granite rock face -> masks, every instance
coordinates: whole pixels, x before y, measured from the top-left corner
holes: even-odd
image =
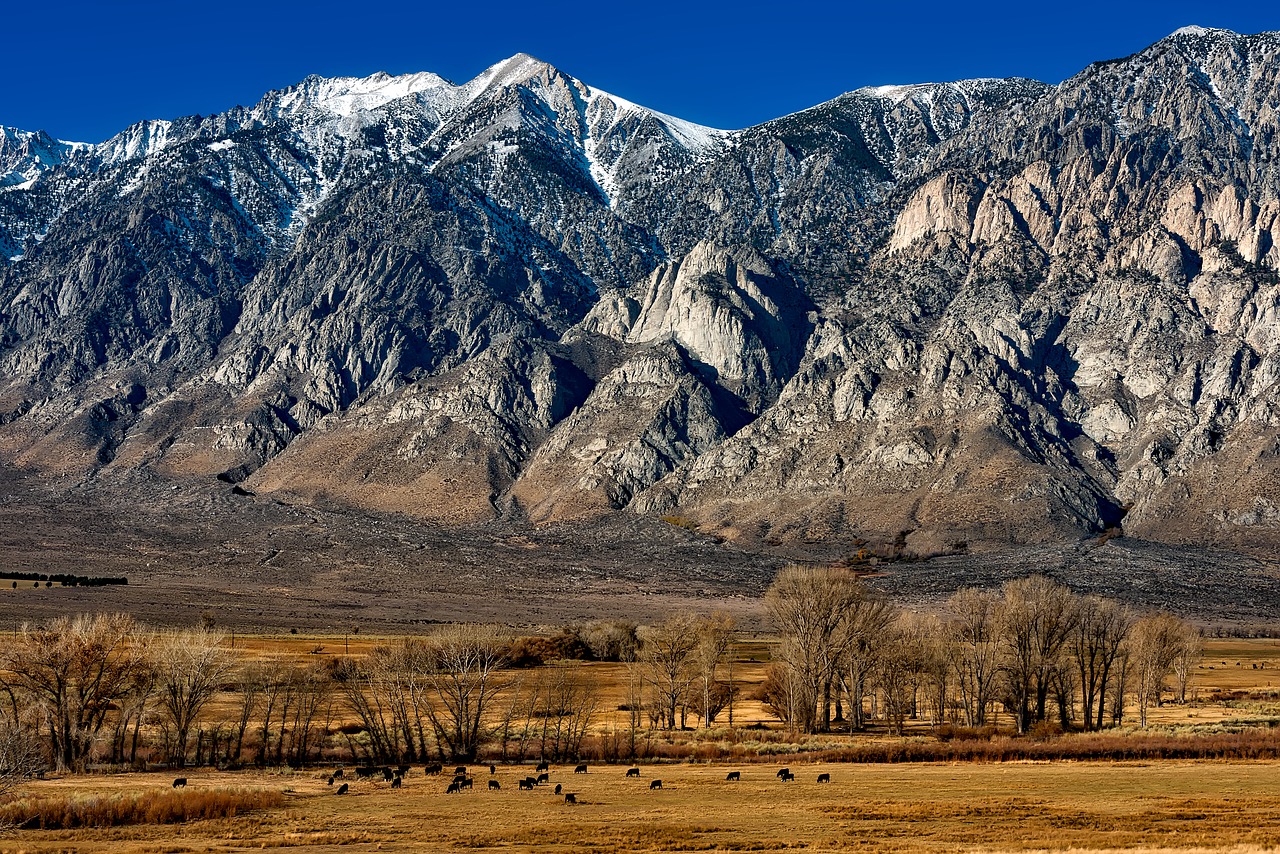
[[[308,80],[222,115],[140,123],[99,146],[72,144],[17,130],[0,132],[0,461],[60,478],[124,479],[141,469],[454,522],[492,518],[587,519],[614,512],[660,513],[743,542],[892,542],[925,554],[993,544],[1065,541],[1114,527],[1167,542],[1266,550],[1280,540],[1280,36],[1185,28],[1133,56],[1095,64],[1056,87],[1017,78],[867,89],[744,131],[711,130],[637,106],[521,54],[458,86],[431,74]]]

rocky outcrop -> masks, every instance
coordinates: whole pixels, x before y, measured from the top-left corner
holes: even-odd
[[[1280,541],[1277,387],[1280,376],[1280,107],[1280,37],[1187,28],[1125,59],[1096,63],[1057,87],[1016,79],[864,89],[754,128],[719,132],[647,110],[521,54],[458,86],[431,74],[311,79],[219,116],[140,123],[98,147],[5,130],[0,167],[0,451],[5,463],[72,477],[121,478],[140,470],[460,523],[493,518],[582,519],[618,511],[663,514],[746,543],[872,543],[921,552],[1067,540],[1118,526],[1152,539],[1264,549]]]

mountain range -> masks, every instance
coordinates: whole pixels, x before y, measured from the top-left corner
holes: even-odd
[[[1280,541],[1280,36],[1187,27],[1129,57],[1095,63],[1057,86],[1020,78],[868,88],[754,127],[729,131],[705,128],[604,93],[534,58],[518,54],[459,86],[433,74],[309,79],[219,115],[140,122],[100,145],[62,142],[43,133],[0,128],[0,464],[66,490],[91,482],[126,497],[140,477],[460,525],[496,520],[585,523],[618,513],[650,515],[753,549],[816,543],[927,555],[1076,540],[1110,531],[1157,542],[1267,553]]]

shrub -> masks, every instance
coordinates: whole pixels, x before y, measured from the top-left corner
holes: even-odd
[[[139,824],[170,824],[195,820],[232,817],[245,811],[280,807],[284,801],[283,795],[277,791],[234,789],[196,790],[162,790],[104,795],[41,795],[22,798],[0,805],[0,824],[10,824],[26,829],[56,830],[89,827],[105,827]]]

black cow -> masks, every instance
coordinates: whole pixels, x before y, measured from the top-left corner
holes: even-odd
[[[389,782],[393,780],[394,775],[390,767],[383,767],[380,769],[383,776],[384,781]]]
[[[536,773],[537,772],[549,771],[549,763],[544,760],[539,762],[535,768]]]
[[[344,782],[339,787],[336,791],[336,795],[342,795],[348,793],[349,789],[349,785]]]
[[[396,775],[391,782],[391,788],[396,789],[401,788],[402,784],[402,777]]]
[[[455,774],[460,775],[465,775],[467,771],[466,766],[457,766],[455,770]]]
[[[630,777],[640,777],[640,770],[637,766],[632,768],[628,769],[625,776],[629,778]]]
[[[793,781],[795,780],[795,776],[792,772],[788,771],[779,778],[784,782]]]
[[[364,766],[359,766],[355,768],[356,778],[361,779],[370,777],[376,769],[372,767]]]
[[[588,768],[586,763],[580,764],[575,767],[574,772],[576,774],[584,774],[588,773]]]
[[[559,795],[562,791],[562,785],[557,783],[554,790],[554,794]]]
[[[469,777],[464,777],[460,784],[461,788],[468,789],[472,789],[473,785],[473,779]]]
[[[334,776],[330,776],[327,781],[327,785],[332,786],[334,782],[335,778]]]
[[[490,774],[492,775],[496,774],[496,766],[492,764],[489,765]]]
[[[176,789],[177,788],[185,788],[187,784],[187,778],[176,778],[173,782],[172,787]]]
[[[446,790],[446,794],[456,793],[460,793],[460,784],[457,780],[453,780],[448,786]]]
[[[396,776],[406,776],[410,770],[410,766],[406,765],[396,767],[395,772]]]
[[[732,771],[727,773],[726,777],[726,781],[740,781],[741,777],[741,771]]]
[[[649,790],[653,790],[656,789],[661,790],[663,787],[661,779],[656,779],[650,782]]]
[[[526,777],[518,782],[520,790],[533,790],[536,784],[533,778]]]
[[[778,771],[776,775],[778,779],[785,779],[790,773],[789,768],[783,768]]]
[[[344,775],[344,770],[342,767],[338,767],[333,773],[332,776],[335,778],[342,778]]]
[[[564,796],[566,804],[577,804],[575,793],[566,793]]]
[[[489,790],[501,790],[500,782],[495,779],[490,779],[488,782],[488,786]]]
[[[817,778],[817,783],[830,783],[830,773],[820,773]]]
[[[545,782],[549,782],[549,773],[542,773],[537,776],[536,783],[541,784]]]
[[[443,768],[441,764],[426,765],[424,769],[424,774],[430,776],[438,775],[442,772]]]

